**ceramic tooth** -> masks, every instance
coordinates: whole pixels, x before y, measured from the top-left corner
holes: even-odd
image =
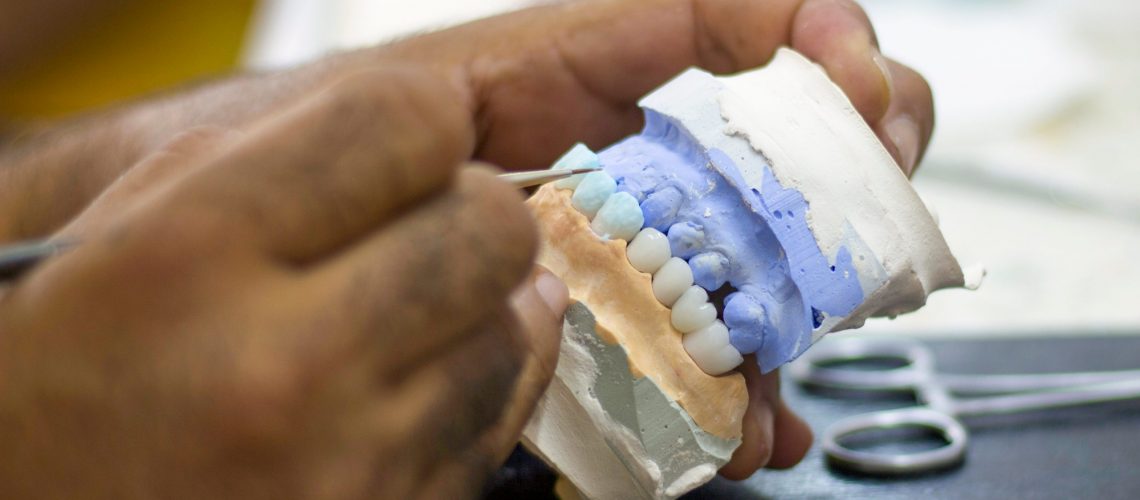
[[[644,217],[637,201],[631,194],[624,192],[619,192],[610,196],[598,211],[592,222],[591,226],[595,233],[604,238],[611,239],[619,239],[630,241],[637,235],[644,222]]]
[[[653,228],[644,228],[637,234],[627,248],[627,256],[631,265],[640,272],[652,274],[662,267],[671,256],[668,239],[665,234]]]
[[[598,168],[600,165],[598,157],[595,153],[582,143],[579,143],[574,146],[555,162],[552,168],[557,169]],[[554,182],[555,187],[561,189],[576,189],[586,174],[577,174]]]
[[[653,275],[652,289],[656,299],[667,307],[671,307],[689,287],[693,285],[692,271],[686,261],[676,257],[672,257]]]
[[[587,216],[587,218],[593,219],[606,200],[616,191],[616,182],[610,175],[603,171],[587,173],[577,187],[571,199],[572,205],[580,212]]]
[[[707,374],[715,376],[723,374],[733,369],[744,360],[736,349],[729,344],[729,335],[727,327],[720,320],[715,320],[712,324],[694,332],[684,335],[682,342],[683,346],[694,362]]]
[[[672,307],[671,316],[671,322],[674,327],[683,333],[691,333],[712,324],[716,319],[717,312],[714,306],[708,300],[708,295],[706,290],[699,286],[693,286],[689,287],[677,300]]]

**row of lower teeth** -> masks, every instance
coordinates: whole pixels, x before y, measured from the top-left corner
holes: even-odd
[[[658,301],[671,309],[672,326],[684,334],[683,346],[697,365],[705,372],[715,376],[732,370],[742,362],[741,354],[729,343],[728,329],[717,317],[717,312],[713,304],[709,302],[707,291],[694,283],[692,270],[687,262],[680,258],[672,256],[667,236],[654,228],[644,228],[644,215],[636,199],[628,193],[616,191],[616,182],[609,174],[600,171],[571,177],[557,182],[554,187],[574,190],[571,200],[573,207],[592,220],[591,227],[602,238],[628,240],[627,256],[631,265],[640,272],[652,274],[652,290]],[[597,155],[579,143],[555,164],[554,169],[573,168],[594,168],[599,166]]]

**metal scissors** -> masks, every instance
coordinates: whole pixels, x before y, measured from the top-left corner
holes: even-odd
[[[0,247],[0,283],[14,281],[45,259],[66,251],[79,244],[71,240],[34,240]],[[553,169],[526,171],[500,174],[499,178],[519,188],[531,187],[575,175],[601,170],[598,168],[581,168],[577,169]]]
[[[969,435],[961,419],[965,417],[1022,412],[1140,398],[1140,370],[1012,375],[974,375],[937,373],[931,350],[913,339],[871,339],[834,339],[816,345],[789,367],[792,377],[802,384],[834,390],[854,392],[908,392],[915,395],[920,406],[868,413],[845,418],[831,425],[822,436],[821,445],[826,458],[838,468],[878,475],[901,475],[947,468],[964,461]],[[844,439],[859,433],[908,427],[934,431],[946,442],[943,447],[911,453],[882,453],[853,449],[843,444]],[[861,362],[890,362],[895,367],[879,369],[855,369],[851,364]]]

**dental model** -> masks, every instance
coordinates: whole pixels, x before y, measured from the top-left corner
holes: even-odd
[[[869,316],[895,316],[921,307],[933,290],[964,285],[964,276],[930,213],[869,127],[822,70],[791,50],[782,49],[766,68],[723,78],[691,69],[643,99],[645,130],[597,153],[577,144],[553,168],[600,167],[604,170],[569,178],[542,188],[529,201],[544,234],[540,263],[565,280],[575,303],[567,313],[557,374],[525,432],[524,441],[589,498],[674,498],[711,479],[739,444],[747,395],[742,376],[733,370],[751,353],[765,373],[793,359],[827,333],[861,326]]]

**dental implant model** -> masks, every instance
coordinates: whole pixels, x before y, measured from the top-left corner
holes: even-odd
[[[599,167],[603,170],[542,187],[529,202],[544,233],[539,262],[564,279],[576,304],[568,311],[556,377],[526,430],[525,442],[589,498],[674,498],[709,480],[738,447],[747,396],[742,377],[733,370],[750,353],[765,373],[793,359],[826,333],[861,326],[869,316],[894,316],[921,307],[933,290],[963,285],[963,274],[930,213],[868,126],[822,70],[791,50],[782,49],[765,69],[719,78],[693,68],[640,101],[647,121],[644,130],[596,154],[578,144],[554,168]]]

